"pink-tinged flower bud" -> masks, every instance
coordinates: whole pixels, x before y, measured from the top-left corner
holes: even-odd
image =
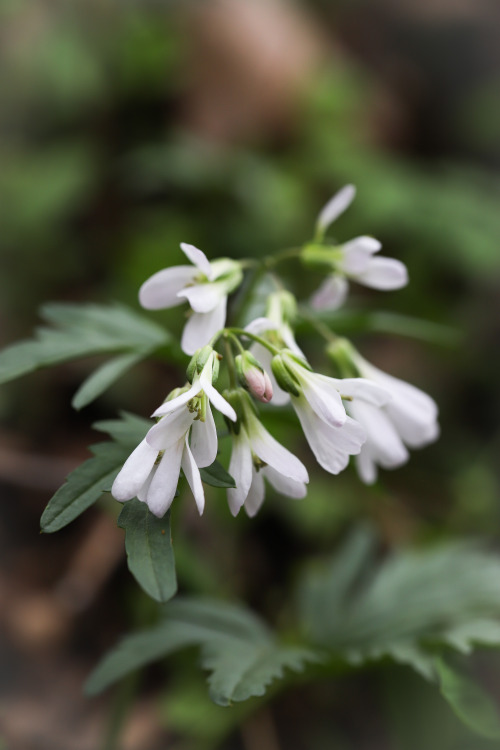
[[[273,393],[272,384],[268,374],[254,356],[248,350],[235,358],[236,368],[240,384],[253,396],[258,400],[264,403],[268,403],[272,399]]]

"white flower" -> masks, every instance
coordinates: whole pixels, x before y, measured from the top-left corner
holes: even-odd
[[[282,384],[290,388],[292,404],[296,412],[309,445],[319,464],[327,471],[336,475],[347,466],[350,455],[359,454],[366,439],[366,432],[359,423],[347,415],[342,399],[344,397],[354,400],[361,398],[371,404],[380,405],[389,399],[385,389],[362,378],[336,379],[311,371],[306,363],[302,363],[290,353],[284,352],[273,360],[273,370]]]
[[[181,243],[181,248],[194,266],[182,265],[164,269],[151,276],[141,287],[139,293],[139,300],[142,306],[148,309],[162,309],[172,307],[188,301],[193,311],[184,328],[181,345],[184,352],[191,355],[198,349],[208,343],[212,336],[224,327],[226,319],[227,296],[241,283],[242,275],[240,264],[236,261],[224,258],[210,262],[202,251],[192,245]]]
[[[295,498],[303,498],[306,494],[306,484],[309,480],[307,470],[299,459],[274,439],[251,410],[247,408],[244,412],[244,419],[240,426],[239,433],[233,435],[233,446],[229,470],[236,483],[236,489],[228,489],[228,500],[231,511],[235,516],[243,505],[249,516],[254,516],[262,504],[265,494],[264,477],[278,493]]]
[[[182,468],[195,499],[199,512],[203,512],[205,499],[199,469],[212,464],[216,457],[218,444],[215,424],[208,400],[233,421],[237,419],[234,410],[211,384],[214,354],[212,354],[200,374],[196,376],[192,386],[180,395],[168,401],[155,411],[154,416],[164,416],[148,432],[145,438],[128,458],[115,480],[111,491],[116,500],[124,502],[136,497],[147,504],[152,513],[159,517],[163,516],[172,503],[177,487],[180,469]]]
[[[388,469],[398,467],[409,459],[408,448],[419,448],[435,440],[439,437],[438,410],[436,403],[429,395],[412,385],[380,370],[368,362],[354,350],[351,354],[353,361],[361,375],[377,383],[386,390],[390,397],[385,404],[379,406],[354,399],[348,408],[353,417],[363,425],[367,434],[367,439],[357,459],[357,468],[361,479],[369,485],[377,479],[377,465]]]
[[[376,255],[381,248],[381,243],[373,237],[359,236],[342,245],[329,247],[320,247],[313,245],[306,249],[304,257],[314,258],[330,266],[333,273],[328,276],[311,298],[311,303],[314,308],[336,310],[343,304],[348,294],[348,278],[369,287],[381,290],[392,290],[401,288],[408,283],[408,274],[405,264],[395,259]],[[355,186],[349,185],[343,188],[331,199],[320,213],[317,222],[317,237],[321,239],[331,223],[350,205],[355,195]]]

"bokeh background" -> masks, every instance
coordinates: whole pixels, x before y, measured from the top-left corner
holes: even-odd
[[[362,488],[351,471],[334,480],[318,470],[303,504],[271,496],[256,521],[232,520],[221,496],[215,494],[201,522],[187,497],[174,514],[174,538],[182,590],[243,598],[271,621],[281,610],[296,561],[333,550],[348,527],[369,520],[390,548],[437,538],[478,537],[498,545],[499,353],[500,16],[495,0],[357,0],[349,2],[270,0],[29,2],[4,0],[0,9],[0,341],[4,345],[31,334],[42,301],[122,301],[136,308],[137,286],[160,267],[181,262],[180,240],[200,246],[210,256],[256,257],[307,241],[318,209],[343,183],[355,183],[359,197],[335,228],[340,239],[371,233],[382,240],[385,253],[406,262],[412,282],[405,290],[384,294],[354,289],[349,315],[338,315],[337,330],[353,336],[365,355],[380,366],[430,391],[441,407],[442,438],[397,472],[386,473],[375,489]],[[92,700],[81,697],[81,684],[101,654],[129,629],[149,623],[155,612],[128,575],[113,503],[94,509],[56,536],[38,536],[42,508],[70,470],[87,457],[86,445],[99,439],[90,424],[123,408],[147,416],[181,373],[161,363],[140,366],[88,409],[76,414],[69,405],[73,393],[95,362],[84,361],[27,377],[1,389],[0,506],[0,743],[11,750],[89,750],[110,747],[126,689],[136,691],[137,699],[126,715],[120,749],[205,748],[352,750],[475,750],[495,747],[462,729],[440,697],[406,670],[385,665],[307,690],[298,687],[264,711],[217,708],[209,703],[194,655],[186,654],[148,672],[142,682]],[[371,318],[369,335],[357,325],[372,310],[410,315],[435,323],[400,334],[391,316]],[[298,265],[291,262],[284,273],[302,299],[320,281],[313,274],[308,288]],[[489,656],[487,676],[500,704],[499,659]],[[154,317],[179,332],[183,317],[167,311]],[[311,359],[320,361],[320,341],[310,337],[303,343]]]

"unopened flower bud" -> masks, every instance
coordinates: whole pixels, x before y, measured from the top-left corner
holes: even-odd
[[[235,363],[239,381],[240,383],[250,394],[263,403],[267,403],[271,400],[273,393],[272,385],[269,376],[260,363],[248,350],[235,358]]]
[[[345,378],[360,377],[359,370],[355,363],[355,357],[356,351],[352,344],[345,338],[338,338],[327,346],[326,351],[327,356],[331,360],[338,370],[340,376]]]
[[[202,371],[209,358],[214,352],[213,348],[210,345],[206,345],[195,352],[191,359],[186,371],[186,374],[189,382],[193,382],[194,377]],[[219,365],[217,357],[214,357],[213,372],[213,381],[217,380],[219,369]]]
[[[273,357],[271,364],[272,370],[278,384],[283,390],[295,396],[300,396],[300,385],[298,380],[284,358],[281,354],[278,354]]]

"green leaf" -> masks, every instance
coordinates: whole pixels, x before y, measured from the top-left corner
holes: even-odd
[[[125,544],[129,569],[145,592],[153,598],[160,602],[166,602],[175,595],[177,588],[174,553],[172,546],[170,524],[170,512],[160,519],[150,512],[146,504],[135,498],[125,503],[118,519],[118,525],[125,530]]]
[[[143,359],[145,355],[138,353],[121,355],[109,361],[93,372],[84,382],[75,394],[72,400],[72,406],[77,410],[79,410],[93,401],[104,392],[127,371]]]
[[[0,353],[0,384],[21,376],[40,368],[92,355],[115,352],[139,353],[143,356],[156,349],[166,345],[172,345],[171,336],[165,329],[141,315],[121,305],[108,305],[47,304],[41,310],[42,318],[54,327],[43,327],[37,330],[35,339],[14,344]]]
[[[442,658],[436,658],[435,665],[439,679],[440,691],[458,717],[471,729],[481,736],[491,739],[500,739],[500,718],[494,703],[491,698],[471,677],[456,669],[447,661]]]
[[[188,598],[174,600],[165,607],[165,620],[153,629],[126,637],[118,647],[107,655],[88,680],[85,690],[89,695],[98,693],[123,676],[136,669],[186,647],[195,645],[202,646],[202,665],[211,670],[209,679],[212,699],[220,705],[228,705],[232,701],[239,701],[255,695],[262,695],[270,681],[281,676],[285,667],[298,671],[302,669],[305,662],[314,662],[320,659],[318,653],[298,647],[282,646],[278,644],[266,626],[252,613],[244,608],[213,600]]]
[[[152,426],[151,420],[123,411],[120,414],[121,419],[113,420],[105,420],[94,423],[93,428],[99,431],[109,434],[113,440],[129,448],[135,448],[144,438],[147,432]]]
[[[203,482],[214,487],[223,488],[235,488],[236,486],[234,478],[228,473],[220,463],[216,460],[213,464],[205,468],[200,469],[201,478]]]
[[[49,502],[41,517],[41,531],[48,533],[52,533],[59,530],[71,522],[101,497],[103,493],[109,491],[114,480],[128,455],[128,450],[123,446],[110,442],[96,444],[89,449],[95,456],[86,461],[68,476],[66,483],[58,490]]]

